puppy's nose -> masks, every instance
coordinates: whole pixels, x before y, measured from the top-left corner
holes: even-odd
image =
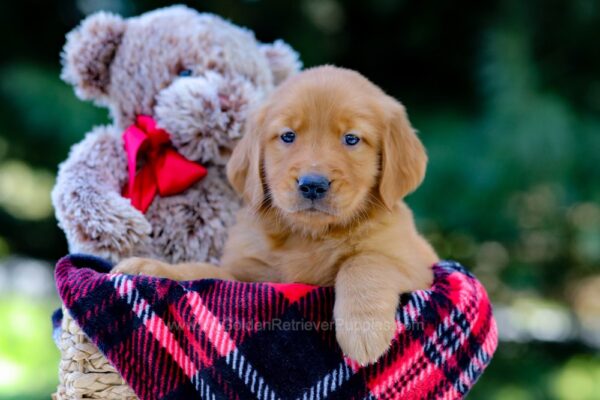
[[[314,200],[320,199],[324,197],[329,189],[330,185],[330,181],[325,177],[320,175],[313,174],[310,174],[302,176],[298,179],[298,189],[303,197],[307,199]]]

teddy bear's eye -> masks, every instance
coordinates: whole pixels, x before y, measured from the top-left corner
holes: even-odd
[[[182,69],[178,72],[178,76],[183,77],[188,77],[192,75],[193,71],[190,69]]]

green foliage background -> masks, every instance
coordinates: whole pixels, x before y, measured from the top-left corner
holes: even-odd
[[[253,30],[262,42],[282,38],[299,51],[306,67],[329,63],[359,70],[404,103],[430,154],[430,164],[425,184],[407,200],[414,209],[420,226],[444,258],[456,259],[470,267],[485,284],[495,302],[502,338],[496,357],[470,396],[474,399],[600,399],[600,83],[600,2],[593,0],[468,1],[346,0],[256,0],[252,1],[210,0],[186,2],[197,10],[215,12]],[[81,139],[90,128],[107,120],[106,112],[76,99],[70,87],[59,81],[59,55],[65,36],[86,14],[102,8],[130,16],[171,3],[166,1],[98,0],[44,1],[0,2],[0,39],[3,51],[0,60],[0,306],[0,398],[45,398],[56,383],[57,352],[52,345],[48,316],[58,300],[19,295],[2,283],[2,261],[24,256],[53,262],[67,252],[65,241],[53,216],[49,196],[58,162],[66,158],[70,146]]]

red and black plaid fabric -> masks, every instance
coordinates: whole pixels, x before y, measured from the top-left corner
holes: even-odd
[[[489,300],[483,286],[457,262],[443,261],[434,266],[435,282],[431,290],[402,294],[397,316],[397,334],[388,353],[374,365],[363,367],[344,357],[336,343],[332,315],[334,289],[300,284],[245,283],[210,280],[183,282],[140,276],[109,274],[111,264],[92,256],[72,255],[59,261],[55,274],[59,294],[67,308],[82,329],[107,357],[141,399],[357,399],[455,399],[464,397],[490,361],[497,344],[497,332]]]

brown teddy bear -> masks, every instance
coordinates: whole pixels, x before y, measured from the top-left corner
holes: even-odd
[[[78,144],[73,147],[68,158],[60,167],[52,197],[59,223],[66,234],[71,252],[89,253],[116,261],[129,256],[147,256],[174,263],[194,260],[217,263],[226,238],[226,230],[239,206],[239,200],[226,180],[225,165],[234,146],[240,137],[249,108],[282,81],[300,69],[297,53],[281,40],[268,45],[258,43],[250,31],[236,26],[215,15],[199,13],[183,6],[173,6],[126,19],[110,13],[99,12],[90,16],[68,35],[62,56],[63,64],[62,78],[74,86],[77,96],[108,108],[114,121],[111,125],[96,127]]]

